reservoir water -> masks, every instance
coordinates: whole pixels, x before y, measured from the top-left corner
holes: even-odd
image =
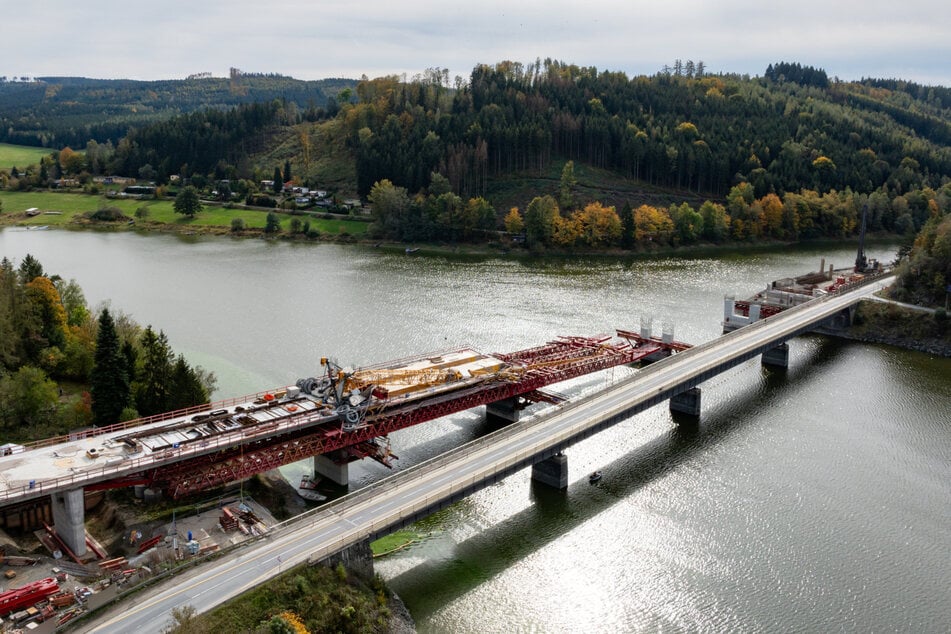
[[[677,427],[665,407],[655,407],[567,450],[571,484],[565,493],[534,486],[524,470],[417,525],[426,538],[375,564],[408,605],[421,632],[794,631],[871,631],[948,632],[951,625],[951,359],[809,335],[792,341],[787,372],[768,371],[753,360],[703,384],[703,413],[697,427]],[[5,230],[0,233],[0,254],[18,261],[29,252],[51,273],[78,280],[92,306],[103,302],[167,333],[174,349],[219,376],[219,399],[274,387],[318,372],[317,358],[328,355],[343,365],[358,365],[464,345],[490,352],[528,348],[560,335],[610,333],[615,328],[638,329],[642,317],[674,326],[676,338],[697,344],[719,335],[724,294],[749,295],[774,279],[817,269],[821,258],[843,267],[855,259],[851,247],[629,261],[583,258],[543,261],[477,257],[424,257],[363,247],[94,232]],[[390,440],[403,468],[491,430],[479,409],[395,433]],[[595,389],[630,369],[619,369],[554,388],[569,395]],[[350,466],[355,487],[385,476],[390,472],[375,462]],[[895,249],[876,248],[869,255],[890,261]],[[591,486],[585,474],[601,469],[604,479]]]

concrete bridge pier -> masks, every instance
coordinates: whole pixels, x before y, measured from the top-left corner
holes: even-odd
[[[314,456],[314,473],[332,481],[340,486],[347,487],[349,483],[349,462],[346,456],[342,450],[337,450],[328,453]]]
[[[53,523],[58,536],[77,557],[84,555],[87,551],[84,521],[84,490],[80,488],[74,490],[55,492],[51,494],[51,504]]]
[[[848,329],[854,323],[855,313],[857,309],[857,305],[851,305],[843,309],[830,317],[813,330],[815,332],[835,336],[841,335],[843,331]]]
[[[559,490],[565,490],[568,486],[568,465],[567,456],[560,452],[553,456],[536,463],[532,467],[532,480]]]
[[[777,346],[763,353],[761,359],[761,365],[784,369],[788,368],[789,351],[789,347],[787,343],[782,343]]]
[[[519,422],[520,414],[522,407],[517,396],[486,404],[486,414],[487,418],[495,418],[510,423]]]
[[[701,410],[701,389],[698,387],[694,387],[671,397],[669,404],[669,408],[671,412],[683,414],[694,417],[699,417]]]

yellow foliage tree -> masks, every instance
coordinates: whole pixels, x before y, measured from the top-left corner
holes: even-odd
[[[571,247],[577,244],[581,241],[583,233],[581,224],[577,212],[568,217],[555,216],[553,224],[554,224],[551,238],[552,244],[561,247]]]
[[[67,329],[67,316],[59,293],[52,281],[48,277],[38,276],[26,284],[27,295],[30,299],[36,313],[40,318],[42,325],[42,334],[50,346],[62,347],[66,343]]]
[[[762,210],[764,223],[766,232],[770,237],[779,238],[783,237],[783,227],[782,227],[784,208],[782,200],[776,194],[770,193],[760,199],[759,204]]]
[[[524,229],[524,222],[518,207],[512,207],[505,217],[503,221],[506,231],[512,234],[520,234]]]
[[[619,242],[622,232],[622,226],[621,221],[614,207],[605,207],[599,202],[594,202],[587,205],[584,209],[573,214],[580,226],[580,231],[585,243],[589,246],[594,247],[613,246]]]
[[[660,209],[647,205],[642,205],[634,210],[635,234],[635,239],[640,242],[645,240],[663,243],[667,242],[674,229],[674,225],[666,209]]]

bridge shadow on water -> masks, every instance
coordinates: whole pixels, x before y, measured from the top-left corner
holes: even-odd
[[[837,360],[846,342],[822,337],[816,340],[807,354],[798,356],[793,368],[785,370],[760,368],[760,376],[751,381],[744,375],[741,385],[729,397],[703,409],[700,420],[672,415],[677,425],[613,461],[600,467],[605,478],[594,487],[584,477],[570,485],[564,492],[531,482],[531,504],[523,510],[453,546],[448,558],[430,558],[389,579],[388,583],[400,594],[416,618],[428,616],[462,595],[633,494],[643,487],[688,463],[707,448],[737,433],[772,407],[778,406],[798,384],[810,381],[816,370]],[[597,442],[596,437],[584,442]]]

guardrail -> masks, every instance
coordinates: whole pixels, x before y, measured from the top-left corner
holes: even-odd
[[[243,403],[250,402],[267,394],[286,389],[282,387],[241,397],[237,397],[211,403],[203,404],[173,411],[121,422],[111,425],[100,427],[92,427],[62,435],[20,444],[28,450],[37,449],[72,441],[95,437],[118,431],[135,428],[203,412],[232,406]]]

